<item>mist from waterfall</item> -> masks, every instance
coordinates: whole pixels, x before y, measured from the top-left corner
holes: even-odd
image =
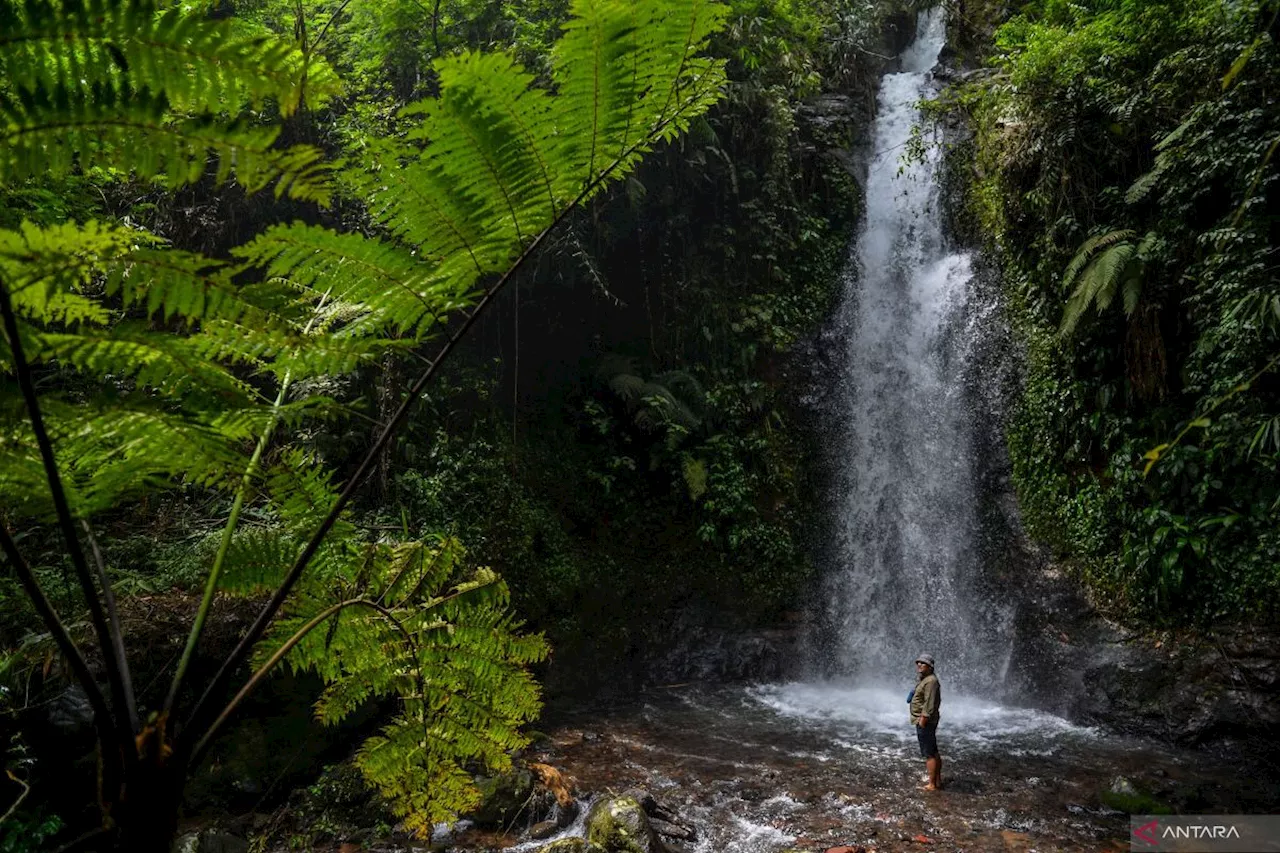
[[[930,145],[922,158],[903,161],[913,126],[921,123],[917,102],[933,93],[931,72],[945,40],[945,12],[940,8],[921,13],[917,40],[902,54],[900,72],[885,75],[881,85],[866,187],[866,215],[846,280],[844,300],[837,321],[843,346],[832,415],[836,505],[834,566],[828,575],[825,601],[830,669],[861,684],[909,683],[914,656],[925,650],[935,655],[944,684],[970,694],[991,694],[1002,680],[1009,656],[1007,615],[979,590],[978,519],[979,496],[975,464],[975,419],[966,388],[983,322],[993,308],[976,298],[969,255],[948,252],[941,219],[938,148]]]

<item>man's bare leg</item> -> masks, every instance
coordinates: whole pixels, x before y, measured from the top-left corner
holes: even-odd
[[[941,778],[942,761],[940,756],[926,758],[926,763],[929,779],[928,784],[923,788],[926,790],[937,790],[942,787]]]

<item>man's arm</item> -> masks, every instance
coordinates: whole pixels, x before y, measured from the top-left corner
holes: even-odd
[[[919,726],[925,726],[930,718],[936,714],[939,705],[938,696],[938,686],[937,682],[932,680],[922,685],[923,695],[922,700],[922,713],[919,719]]]

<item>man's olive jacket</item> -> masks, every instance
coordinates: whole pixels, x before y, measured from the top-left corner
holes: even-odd
[[[941,700],[940,682],[935,674],[931,673],[918,680],[911,702],[910,709],[913,724],[917,724],[920,716],[926,716],[929,723],[936,723],[939,718],[939,711]]]

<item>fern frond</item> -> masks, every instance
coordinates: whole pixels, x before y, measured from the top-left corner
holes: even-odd
[[[617,161],[624,173],[634,161],[632,148],[654,134],[679,133],[703,108],[697,103],[698,93],[717,93],[723,81],[721,64],[700,56],[710,35],[722,25],[726,9],[722,4],[697,0],[680,4],[618,0],[579,0],[571,5],[573,15],[553,53],[557,123],[565,127],[574,122],[588,131],[565,135],[558,155],[566,161],[586,164],[578,186],[582,188]],[[681,115],[687,106],[691,114]]]
[[[1132,316],[1137,309],[1141,300],[1143,285],[1143,279],[1141,275],[1131,273],[1125,276],[1122,286],[1122,300],[1124,313],[1128,316]]]
[[[210,116],[174,117],[163,94],[123,91],[107,84],[90,91],[69,90],[0,92],[0,183],[69,172],[74,167],[86,169],[96,166],[128,170],[144,178],[156,178],[169,188],[193,183],[206,173],[209,153],[216,157],[215,180],[223,183],[234,174],[250,193],[275,184],[275,194],[327,204],[330,192],[320,150],[307,146],[275,147],[279,127],[256,126],[244,120],[222,123]]]
[[[307,147],[275,148],[278,128],[217,119],[273,98],[285,116],[295,111],[305,96],[319,102],[337,91],[336,76],[320,59],[305,58],[295,46],[270,36],[240,37],[230,21],[212,19],[202,10],[179,5],[163,9],[154,0],[34,0],[24,3],[0,1],[0,76],[7,84],[0,92],[0,183],[97,166],[131,172],[175,186],[191,183],[206,173],[208,154],[217,156],[216,180],[223,183],[233,173],[250,192],[275,183],[276,193],[324,203],[330,195],[317,150]]]
[[[621,373],[611,377],[608,382],[609,389],[627,404],[634,404],[641,400],[650,386],[642,377],[626,373]]]
[[[1130,262],[1136,255],[1136,247],[1131,243],[1119,243],[1109,247],[1093,261],[1081,276],[1081,285],[1093,295],[1093,300],[1099,311],[1105,311],[1109,307],[1118,291],[1120,283]]]
[[[291,115],[299,107],[305,82],[307,96],[315,103],[337,92],[337,78],[322,60],[307,58],[294,46],[276,38],[242,35],[233,22],[180,6],[163,7],[151,0],[63,0],[20,3],[0,2],[0,71],[13,87],[29,90],[54,90],[72,80],[83,86],[127,83],[130,89],[162,89],[173,108],[187,112],[235,111],[244,101],[257,108],[268,98],[276,100],[283,115]]]
[[[1105,249],[1119,242],[1132,240],[1135,235],[1134,231],[1127,229],[1118,229],[1101,233],[1087,239],[1080,247],[1069,263],[1063,275],[1062,286],[1065,289],[1071,286],[1084,268],[1091,262],[1098,251]]]
[[[17,312],[38,321],[57,319],[59,312],[50,308],[50,301],[62,294],[82,291],[109,258],[121,256],[140,244],[155,242],[154,238],[139,232],[91,221],[82,225],[71,223],[42,228],[24,221],[17,231],[0,229],[0,269]]]
[[[327,514],[338,496],[331,483],[331,472],[316,463],[315,459],[302,450],[294,449],[286,453],[278,466],[272,470],[266,482],[266,487],[274,508],[286,528],[296,532],[307,533]]]
[[[228,548],[219,579],[219,589],[235,596],[254,596],[276,588],[301,547],[296,537],[280,529],[249,529],[235,533]]]
[[[408,348],[412,340],[392,340],[341,334],[325,334],[309,335],[285,327],[267,328],[218,321],[206,324],[202,330],[190,339],[193,346],[206,358],[238,364],[250,364],[272,374],[282,381],[287,376],[294,380],[348,374],[363,365],[378,363],[388,350]]]
[[[287,305],[280,286],[258,285],[243,288],[234,282],[230,268],[197,254],[161,248],[159,238],[134,229],[91,221],[84,224],[69,223],[41,228],[25,221],[18,231],[0,230],[0,265],[18,313],[42,323],[106,322],[110,312],[92,298],[77,296],[100,277],[106,296],[120,297],[122,308],[139,308],[166,321],[176,317],[193,324],[203,320],[250,321],[257,327],[285,326],[302,315],[296,305]],[[290,293],[287,300],[296,303],[296,293]]]
[[[510,592],[493,571],[482,568],[459,578],[463,550],[455,538],[440,537],[416,542],[356,542],[350,539],[328,554],[334,574],[324,582],[309,576],[256,653],[261,661],[289,637],[296,641],[286,658],[292,669],[320,674],[327,684],[316,706],[316,717],[327,724],[337,723],[371,700],[398,695],[401,709],[382,735],[366,742],[357,759],[368,780],[387,797],[411,827],[428,827],[474,801],[477,795],[463,767],[474,762],[495,770],[510,765],[509,751],[526,743],[518,726],[538,713],[539,688],[524,667],[545,658],[548,650],[542,636],[520,635],[520,623],[506,612]],[[261,582],[264,567],[280,565],[294,540],[275,534],[245,538],[235,558],[237,576],[249,589]],[[372,590],[379,598],[351,601],[347,596],[357,589]],[[318,627],[300,638],[294,635],[324,614],[330,614]],[[412,731],[412,746],[404,739]]]
[[[517,246],[538,233],[555,215],[558,209],[552,159],[548,135],[551,98],[543,91],[532,89],[533,76],[517,68],[510,55],[473,53],[438,63],[442,89],[441,97],[420,102],[404,110],[406,116],[420,116],[423,122],[408,138],[429,140],[428,154],[443,178],[471,199],[470,214],[500,229],[486,237]]]
[[[1129,204],[1135,204],[1146,198],[1167,172],[1171,164],[1167,158],[1158,157],[1152,169],[1137,178],[1125,192],[1125,201]]]
[[[142,324],[125,322],[99,333],[47,333],[41,336],[43,347],[32,355],[32,362],[56,361],[97,377],[133,377],[138,385],[177,399],[212,393],[224,404],[239,406],[246,404],[257,395],[254,389],[215,363],[203,358],[187,339],[167,334],[149,332]]]
[[[431,278],[456,303],[466,299],[480,276],[504,271],[524,245],[547,229],[566,208],[603,189],[605,177],[620,180],[653,145],[681,131],[719,96],[723,64],[699,56],[710,34],[721,24],[723,6],[703,0],[677,4],[660,0],[575,0],[565,34],[557,48],[552,84],[555,95],[532,87],[532,76],[515,68],[510,56],[469,54],[439,60],[435,65],[443,86],[441,97],[408,106],[403,115],[420,122],[406,137],[426,147],[384,146],[374,149],[372,168],[347,172],[344,179],[365,199],[375,220],[434,266]]]
[[[1130,264],[1136,260],[1137,248],[1131,241],[1114,243],[1092,259],[1079,276],[1077,287],[1067,302],[1059,331],[1062,337],[1070,336],[1089,307],[1094,304],[1099,311],[1105,311],[1111,304],[1120,288],[1121,281],[1137,275],[1137,271],[1130,269]]]
[[[442,293],[431,268],[400,247],[353,233],[341,234],[316,226],[294,223],[271,228],[246,245],[236,250],[238,256],[272,276],[283,278],[303,287],[326,291],[334,302],[350,305],[357,314],[364,314],[362,326],[367,335],[387,326],[401,333],[411,332],[421,338],[443,314],[458,307],[457,299]]]
[[[216,486],[230,481],[244,465],[240,447],[198,418],[159,409],[147,401],[124,401],[96,408],[45,397],[42,401],[47,427],[55,446],[69,503],[76,514],[86,516],[115,505],[124,498],[179,482]],[[14,488],[2,490],[8,507],[21,503],[32,515],[47,516],[53,511],[46,484],[22,474],[29,466],[15,465],[15,480],[0,480]],[[15,415],[12,422],[23,426],[7,436],[8,450],[18,459],[38,459],[33,436],[26,421]]]

